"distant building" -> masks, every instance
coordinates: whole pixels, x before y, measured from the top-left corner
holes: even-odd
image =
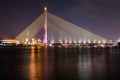
[[[17,41],[18,40],[7,38],[3,38],[1,39],[0,40],[0,45],[3,46],[9,46],[16,45]]]

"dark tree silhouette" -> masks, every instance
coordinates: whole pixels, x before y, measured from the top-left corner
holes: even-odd
[[[120,42],[118,42],[118,46],[120,50]]]

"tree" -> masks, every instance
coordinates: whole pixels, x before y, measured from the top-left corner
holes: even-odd
[[[120,50],[120,42],[118,42],[118,46]]]

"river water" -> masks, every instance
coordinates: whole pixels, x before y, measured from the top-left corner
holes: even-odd
[[[41,47],[36,48],[33,46],[30,48],[0,48],[0,80],[120,80],[120,51],[119,49],[111,48],[99,48],[101,49],[95,48],[78,48],[74,49],[62,48],[39,48]]]

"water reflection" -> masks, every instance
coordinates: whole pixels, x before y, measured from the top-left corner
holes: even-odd
[[[116,65],[113,60],[116,60],[112,58],[115,56],[113,56],[113,52],[112,49],[100,49],[102,50],[93,49],[89,50],[91,49],[87,49],[87,51],[85,50],[82,51],[82,54],[79,55],[78,68],[79,72],[79,76],[80,80],[109,80],[109,77],[111,77],[115,79],[117,78],[113,75],[115,75],[117,71],[114,69],[116,69],[115,66]]]
[[[118,51],[111,48],[88,48],[82,47],[78,49],[66,48],[42,48],[33,46],[29,49],[24,49],[18,48],[14,49],[14,52],[12,49],[8,51],[6,50],[3,52],[6,54],[0,54],[0,65],[1,63],[0,71],[1,69],[0,76],[0,80],[8,80],[12,79],[19,80],[109,80],[112,78],[115,80],[116,80],[120,79],[119,75],[120,73],[120,55]]]
[[[34,48],[36,47],[32,46],[31,49],[30,62],[30,79],[33,80],[38,80],[36,79],[37,77],[36,68],[36,64],[35,61],[36,63],[35,58],[35,49]],[[40,64],[40,66],[41,66],[41,65]]]
[[[39,49],[35,49],[34,45],[33,47],[32,45],[31,49],[30,64],[30,79],[33,80],[50,80],[51,76],[52,78],[53,70],[53,55],[51,56],[49,56],[48,51],[48,49],[46,48],[41,49],[43,50]],[[50,51],[49,53],[51,53]]]

